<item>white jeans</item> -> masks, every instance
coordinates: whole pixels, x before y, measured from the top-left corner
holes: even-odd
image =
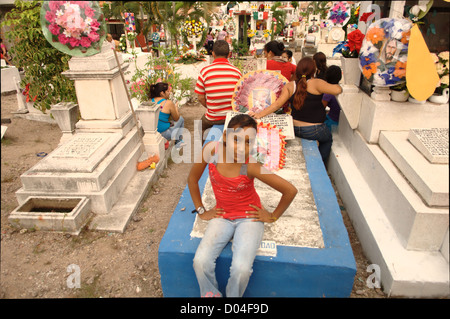
[[[248,284],[257,250],[262,240],[264,229],[264,222],[255,222],[250,219],[243,218],[234,220],[215,218],[208,222],[208,225],[203,238],[198,246],[193,263],[194,268],[200,288],[201,297],[223,296],[218,289],[218,285],[215,274],[216,260],[229,241],[233,238],[232,249],[232,259],[230,271],[230,276],[226,288],[226,297],[242,297]]]

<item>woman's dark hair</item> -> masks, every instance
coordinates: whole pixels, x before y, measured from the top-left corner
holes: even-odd
[[[342,71],[340,67],[335,65],[331,65],[327,70],[325,75],[325,79],[328,83],[333,84],[338,84],[339,82],[342,78]]]
[[[160,93],[163,92],[167,91],[169,87],[169,84],[164,82],[160,82],[155,84],[150,85],[149,95],[148,93],[148,95],[149,99],[157,97],[160,97]]]
[[[321,74],[325,74],[328,68],[326,64],[327,60],[326,55],[322,52],[316,52],[318,53],[314,54],[313,59],[315,61],[317,69]]]
[[[299,110],[303,105],[305,99],[307,95],[307,81],[315,75],[316,67],[313,59],[309,57],[304,57],[298,62],[295,75],[298,80],[296,87],[296,91],[294,96],[293,105],[295,109]]]
[[[285,47],[283,43],[275,40],[274,40],[265,44],[264,49],[267,53],[272,52],[273,52],[275,56],[281,56],[282,52],[283,52]]]
[[[257,127],[257,123],[256,120],[252,117],[246,114],[239,114],[230,119],[227,128],[240,128],[251,127],[255,129],[256,131]]]

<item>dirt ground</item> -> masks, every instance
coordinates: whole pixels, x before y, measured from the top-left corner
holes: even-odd
[[[163,297],[158,266],[158,247],[180,196],[186,184],[188,174],[191,164],[182,163],[178,164],[171,163],[145,199],[124,233],[111,233],[89,230],[89,223],[77,237],[67,234],[16,229],[9,224],[7,218],[10,212],[18,206],[15,192],[23,186],[19,176],[42,159],[35,154],[42,152],[49,153],[56,148],[62,134],[57,125],[17,118],[10,112],[17,110],[17,100],[15,94],[1,96],[1,119],[11,119],[11,124],[5,124],[8,128],[1,142],[1,281],[0,298],[5,299],[38,298],[72,298]],[[369,264],[362,251],[361,246],[351,224],[345,209],[339,199],[345,224],[347,228],[357,266],[357,271],[351,296],[355,298],[386,298],[381,289],[371,289],[366,286],[366,279],[373,273],[365,271]],[[193,131],[193,121],[201,117],[205,110],[199,103],[183,105],[181,113],[185,120],[185,127]],[[74,271],[67,268],[73,264],[79,265],[81,273],[81,288],[68,288],[67,279]]]

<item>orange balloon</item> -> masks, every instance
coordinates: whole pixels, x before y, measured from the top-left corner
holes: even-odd
[[[408,91],[413,98],[419,101],[423,101],[429,98],[434,92],[439,81],[439,77],[436,68],[435,64],[424,39],[419,29],[417,23],[412,27],[409,41],[407,65],[406,70],[406,83]]]

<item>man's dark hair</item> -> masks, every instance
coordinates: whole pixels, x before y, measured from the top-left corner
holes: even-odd
[[[328,83],[333,84],[338,84],[342,77],[342,71],[340,67],[335,65],[331,65],[327,70],[325,75],[325,79]]]
[[[216,40],[213,46],[213,52],[215,53],[216,57],[228,57],[230,50],[228,42],[227,42],[224,40]]]

